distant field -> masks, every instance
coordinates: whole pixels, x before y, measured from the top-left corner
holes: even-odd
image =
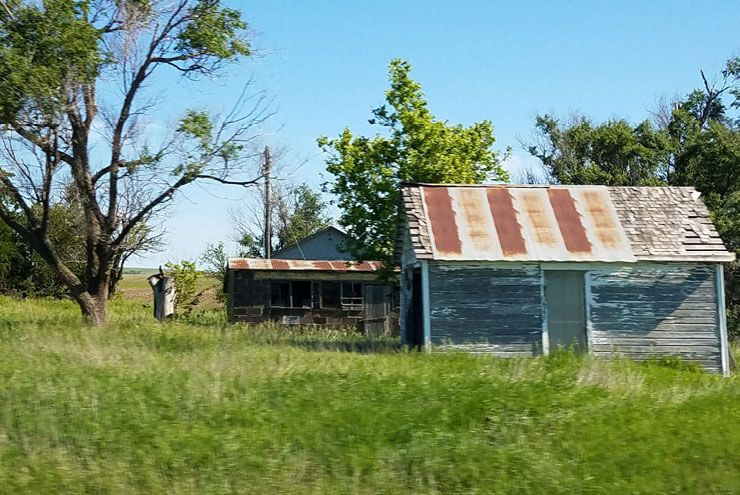
[[[178,323],[154,324],[145,303],[123,299],[113,303],[112,323],[101,329],[82,327],[76,307],[68,302],[0,299],[0,493],[186,493],[209,494],[244,493],[522,493],[615,493],[737,493],[740,485],[740,381],[692,371],[682,371],[655,364],[596,361],[563,354],[547,358],[504,360],[460,354],[423,354],[402,352],[393,339],[370,340],[353,334],[225,325],[222,311],[204,311]]]
[[[122,299],[143,304],[152,305],[152,290],[147,281],[148,277],[159,272],[157,268],[132,268],[124,270],[123,277],[119,284],[117,289]],[[213,278],[204,274],[199,278],[198,285],[198,290],[201,294],[198,306],[202,309],[219,309],[223,308],[223,303],[217,298],[220,290],[219,282]]]

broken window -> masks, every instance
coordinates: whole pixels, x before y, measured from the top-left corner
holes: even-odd
[[[279,282],[273,281],[271,284],[271,306],[278,307],[291,307],[290,288],[290,282]]]
[[[342,282],[341,287],[341,304],[343,309],[352,310],[363,310],[363,286],[362,282]]]
[[[292,281],[292,307],[308,308],[312,308],[312,292],[311,281]]]
[[[312,308],[312,281],[271,281],[271,306],[276,307]]]
[[[341,287],[339,282],[321,281],[321,308],[341,308]]]

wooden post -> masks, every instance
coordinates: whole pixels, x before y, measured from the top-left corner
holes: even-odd
[[[271,159],[269,147],[266,145],[263,154],[264,158],[263,169],[263,173],[265,181],[264,200],[265,206],[264,229],[264,255],[265,259],[271,259],[271,238],[272,234],[271,229],[271,206],[270,187]]]

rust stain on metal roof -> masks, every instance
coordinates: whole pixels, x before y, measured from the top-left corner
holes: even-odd
[[[462,244],[458,234],[452,203],[447,188],[424,188],[424,197],[429,217],[436,250],[441,253],[457,255],[462,254]]]
[[[229,268],[236,269],[244,269],[248,268],[248,265],[245,259],[230,259],[229,262]]]
[[[290,265],[288,261],[275,259],[276,260],[270,260],[272,265],[272,269],[279,270],[286,270],[290,269]]]
[[[441,260],[500,261],[621,261],[626,262],[635,261],[635,257],[607,188],[603,186],[541,186],[537,187],[493,185],[414,185],[423,201],[417,206],[411,206],[429,238],[424,248],[430,251],[431,259]]]
[[[517,220],[517,213],[514,207],[512,197],[508,190],[504,188],[489,188],[487,191],[487,197],[491,214],[493,218],[495,227],[504,256],[523,254],[527,252],[525,240],[522,234],[521,226]]]
[[[587,253],[591,252],[592,247],[586,235],[586,231],[581,221],[580,215],[577,209],[573,198],[567,189],[557,188],[550,188],[548,193],[553,210],[567,250],[572,253]]]
[[[234,270],[263,270],[286,271],[323,271],[346,272],[374,272],[382,269],[382,263],[378,261],[354,262],[338,261],[306,260],[265,259],[253,258],[230,258],[228,261],[228,268]]]
[[[604,196],[595,191],[583,191],[582,196],[585,201],[586,209],[592,221],[595,235],[604,246],[612,249],[620,247],[621,240],[618,234],[619,226],[616,222],[616,218],[609,207],[609,204],[605,201]]]
[[[553,229],[553,225],[548,214],[548,210],[550,206],[544,196],[544,191],[536,190],[527,190],[519,192],[519,196],[524,207],[524,213],[531,223],[533,228],[532,233],[536,244],[548,247],[555,247],[558,243],[558,239]]]
[[[451,188],[449,192],[453,202],[453,208],[456,212],[457,232],[463,244],[463,249],[475,252],[489,252],[497,246],[498,242],[495,236],[493,221],[487,208],[480,208],[488,202],[484,191],[479,189],[463,188]]]

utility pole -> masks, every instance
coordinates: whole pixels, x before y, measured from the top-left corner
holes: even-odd
[[[271,238],[272,234],[271,230],[271,210],[270,185],[271,159],[269,147],[266,145],[263,154],[264,159],[263,166],[263,175],[265,180],[264,197],[265,216],[264,221],[264,255],[265,259],[271,259]]]

